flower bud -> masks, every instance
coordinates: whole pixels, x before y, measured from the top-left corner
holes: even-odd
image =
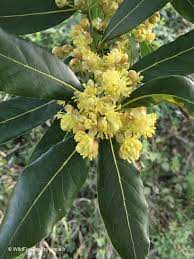
[[[66,0],[55,0],[55,2],[58,8],[62,8],[68,4],[68,1]]]
[[[139,82],[140,82],[141,79],[139,71],[138,73],[134,70],[129,70],[128,75],[130,79],[131,80],[133,85],[135,85]]]
[[[154,15],[149,18],[150,23],[154,24],[160,21],[160,13],[158,12],[154,14]]]

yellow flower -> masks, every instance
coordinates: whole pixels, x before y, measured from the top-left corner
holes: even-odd
[[[149,18],[149,22],[153,24],[158,23],[160,20],[160,14],[161,13],[157,12]]]
[[[120,157],[125,160],[134,161],[138,159],[139,159],[141,150],[142,149],[142,145],[140,141],[137,138],[133,137],[129,137],[125,139],[120,148],[119,153]]]
[[[126,53],[124,53],[120,50],[116,48],[115,48],[113,49],[112,49],[110,53],[108,55],[104,56],[103,60],[105,63],[105,65],[111,68],[113,65],[124,64],[129,63],[128,56]]]
[[[139,138],[140,137],[142,136],[146,138],[148,137],[152,137],[155,133],[155,129],[156,129],[155,125],[156,121],[156,114],[152,113],[150,114],[146,114],[146,109],[144,108],[136,108],[135,110],[134,108],[130,114],[132,117],[132,118],[128,124],[128,129],[125,134],[127,136],[132,136],[134,135]]]
[[[62,8],[68,4],[68,1],[66,0],[55,0],[55,2],[58,8]]]
[[[58,105],[65,106],[65,101],[63,100],[58,100],[57,103]]]
[[[108,17],[111,17],[113,14],[117,9],[119,5],[123,0],[98,0],[99,4],[102,6],[104,14]]]
[[[92,22],[93,27],[100,31],[106,28],[107,24],[106,22],[101,19],[102,18],[96,17],[98,18],[95,18]]]
[[[87,11],[88,5],[88,4],[87,0],[74,0],[74,4],[77,9],[83,11],[83,12]]]
[[[146,37],[146,41],[148,41],[150,43],[154,41],[156,37],[155,33],[150,33],[152,32],[148,33]]]
[[[146,33],[147,35],[146,30],[144,27],[140,27],[133,30],[133,35],[136,39],[137,41],[142,42],[146,40]]]
[[[132,89],[129,87],[128,86],[130,82],[127,77],[123,76],[122,75],[120,72],[114,69],[112,70],[108,70],[102,73],[98,76],[98,81],[100,84],[101,88],[105,93],[106,95],[110,95],[113,99],[118,100],[122,97],[126,97],[130,94]]]
[[[56,56],[61,59],[65,58],[71,51],[72,49],[72,47],[67,45],[65,45],[61,47],[54,47],[52,51],[52,53]]]
[[[152,31],[153,29],[155,24],[160,21],[160,15],[158,11],[157,13],[152,16],[148,19],[142,24],[141,24],[136,28],[132,31],[133,36],[137,39],[136,40],[140,42],[147,41],[150,43],[154,41],[155,39],[155,35]]]
[[[71,105],[66,105],[65,108],[66,113],[62,112],[59,112],[56,117],[58,119],[60,119],[60,125],[62,130],[66,132],[66,131],[70,132],[71,131],[75,132],[75,128],[76,130],[78,127],[78,122],[79,114],[77,110]]]
[[[92,160],[97,157],[98,153],[98,148],[99,146],[97,141],[96,141],[90,136],[86,133],[82,131],[80,131],[76,133],[74,137],[75,141],[79,143],[77,144],[76,148],[76,151],[84,158],[88,157],[91,161]]]
[[[96,126],[97,122],[98,121],[92,121],[94,120],[88,119],[86,118],[84,122],[84,127],[87,129],[91,129]]]
[[[108,134],[107,133],[108,125],[106,117],[103,117],[99,118],[97,125],[98,126],[98,130],[102,133]]]
[[[86,48],[84,49],[83,50],[83,62],[82,67],[83,71],[90,72],[95,72],[95,70],[99,70],[102,65],[101,58],[97,54]]]
[[[107,134],[111,137],[113,137],[118,131],[122,126],[122,123],[120,118],[120,114],[118,112],[112,111],[108,111],[105,115],[107,122]]]
[[[84,26],[86,26],[86,21],[81,20],[81,23],[73,26],[70,32],[70,36],[72,40],[74,45],[79,48],[85,48],[89,47],[93,40],[89,32],[84,29],[88,28]]]
[[[77,102],[77,105],[80,111],[85,111],[87,113],[92,112],[96,110],[96,103],[98,102],[97,93],[97,88],[94,86],[90,85],[86,85],[85,91],[83,92],[76,92],[76,97],[75,101]]]
[[[92,27],[99,31],[103,31],[110,19],[110,17],[124,0],[97,0],[102,15],[90,21],[85,14],[79,23],[71,28],[70,36],[72,41],[70,46],[65,45],[61,47],[57,47],[53,49],[53,53],[60,58],[70,55],[73,57],[70,62],[70,66],[80,79],[84,87],[84,91],[75,91],[73,98],[74,102],[73,105],[65,105],[65,102],[57,102],[62,105],[65,111],[57,113],[57,118],[60,119],[61,127],[64,131],[72,131],[77,144],[76,148],[77,152],[85,158],[94,159],[98,153],[98,144],[97,139],[102,139],[115,138],[120,145],[120,149],[119,153],[122,158],[130,161],[137,160],[140,154],[141,146],[140,137],[151,137],[155,132],[156,114],[147,114],[145,108],[140,108],[130,109],[126,111],[122,109],[122,100],[130,95],[136,86],[141,83],[143,78],[139,72],[132,70],[128,70],[131,62],[130,57],[131,48],[129,38],[131,32],[122,36],[117,40],[110,44],[106,42],[103,46],[92,38],[93,32]],[[155,36],[152,32],[155,23],[159,18],[158,13],[134,29],[132,33],[138,41],[153,41]],[[88,9],[88,0],[74,0],[75,7],[85,13]]]
[[[61,129],[65,131],[69,131],[73,130],[75,123],[75,118],[70,114],[66,114],[61,118],[61,122],[60,126],[61,124]]]
[[[90,24],[88,19],[86,18],[85,18],[81,20],[80,23],[83,28],[85,28],[89,27]]]
[[[141,82],[141,81],[143,78],[143,76],[140,76],[140,72],[137,72],[133,70],[129,70],[128,75],[130,79],[132,82],[132,83],[134,86]]]

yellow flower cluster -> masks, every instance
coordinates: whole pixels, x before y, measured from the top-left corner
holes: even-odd
[[[154,32],[153,34],[153,29],[157,22],[158,23],[160,19],[160,13],[158,12],[156,13],[148,19],[142,24],[141,24],[136,28],[132,31],[134,37],[135,37],[137,41],[142,42],[146,41],[146,42],[150,43],[154,41],[156,36]]]
[[[84,158],[95,159],[98,154],[99,142],[103,139],[115,138],[120,145],[120,149],[119,153],[121,158],[129,161],[133,161],[139,158],[142,145],[140,141],[142,137],[146,138],[152,136],[155,132],[156,114],[147,114],[145,107],[125,110],[122,106],[123,99],[129,96],[134,89],[140,84],[143,77],[137,72],[130,69],[130,58],[127,50],[130,49],[130,43],[125,36],[120,37],[117,41],[107,46],[110,51],[104,51],[95,44],[91,32],[93,26],[99,30],[103,20],[100,17],[90,21],[86,18],[82,19],[79,24],[74,25],[70,33],[72,41],[72,45],[59,47],[53,49],[53,53],[60,58],[64,58],[68,54],[73,57],[70,63],[71,67],[80,78],[85,88],[83,92],[76,91],[72,99],[72,103],[67,104],[63,103],[64,108],[64,112],[58,113],[57,118],[60,119],[61,127],[65,132],[73,132],[74,138],[77,143],[76,149]],[[98,0],[98,3],[105,12],[111,5],[117,3],[111,12],[115,11],[121,1]]]
[[[102,8],[105,15],[105,16],[110,17],[111,17],[118,8],[119,6],[123,1],[124,0],[97,0],[98,3]]]

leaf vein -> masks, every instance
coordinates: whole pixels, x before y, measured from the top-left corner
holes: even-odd
[[[194,105],[194,102],[193,102],[190,100],[183,98],[181,98],[181,97],[170,94],[165,94],[166,93],[162,94],[151,94],[142,96],[135,98],[132,100],[131,100],[123,105],[123,107],[124,107],[130,104],[131,103],[135,102],[142,99],[155,96],[166,96],[173,97],[173,98],[182,100],[191,104]]]
[[[138,72],[142,73],[153,67],[154,67],[164,62],[169,61],[169,60],[175,58],[179,58],[177,57],[188,52],[189,51],[194,49],[194,47],[192,47],[188,49],[181,52],[177,54],[164,59],[158,61],[144,69],[143,69]]]
[[[126,217],[128,228],[132,243],[133,248],[133,252],[136,259],[137,259],[137,257],[135,248],[135,244],[133,238],[132,232],[129,220],[129,217],[127,209],[124,191],[122,184],[121,178],[117,162],[116,157],[114,151],[113,145],[111,139],[110,140],[110,141],[112,153],[113,158],[117,173],[118,178],[121,191],[123,203]]]
[[[47,184],[42,190],[35,200],[34,201],[31,206],[28,210],[23,218],[19,224],[16,228],[6,248],[3,253],[3,255],[6,253],[7,249],[11,243],[17,232],[25,220],[32,209],[36,204],[37,202],[45,191],[50,185],[53,181],[55,178],[61,171],[66,165],[76,152],[76,151],[75,149],[65,161],[55,174],[53,176]]]
[[[1,53],[0,52],[0,56],[10,61],[11,62],[12,62],[24,67],[24,68],[29,69],[40,74],[53,80],[59,82],[59,83],[64,85],[69,88],[75,91],[77,91],[77,89],[61,80],[42,71],[30,66],[19,61],[5,55]]]
[[[27,111],[23,113],[8,119],[0,122],[0,125],[11,121],[24,116],[30,113],[40,109],[43,108],[43,107],[55,102],[56,101],[53,101],[46,103],[33,109]]]
[[[25,17],[31,16],[44,15],[54,14],[66,12],[75,11],[75,9],[71,8],[70,9],[66,9],[53,11],[40,12],[34,13],[18,14],[10,15],[0,16],[0,19],[10,18]]]
[[[125,19],[139,7],[144,1],[145,0],[141,0],[137,6],[136,6],[128,13],[112,28],[113,29],[108,32],[110,33],[107,33],[106,37],[102,40],[105,41],[105,40],[112,32],[113,30],[114,32],[115,28],[119,26]]]

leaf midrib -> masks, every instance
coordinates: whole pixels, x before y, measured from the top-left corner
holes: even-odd
[[[164,62],[169,61],[169,60],[177,57],[185,53],[186,53],[191,50],[194,49],[194,47],[192,47],[190,48],[185,50],[177,54],[161,60],[151,65],[146,68],[139,71],[141,73],[142,73],[150,69],[151,68],[156,66]]]
[[[112,32],[112,31],[116,30],[114,29],[120,25],[118,24],[120,24],[132,13],[146,0],[141,0],[137,6],[136,6],[127,14],[111,29],[104,38],[103,41],[103,43]]]
[[[119,185],[121,190],[121,192],[125,214],[127,222],[128,228],[132,243],[134,256],[135,256],[135,259],[137,259],[137,257],[135,249],[135,244],[133,238],[132,232],[130,224],[129,219],[127,208],[125,200],[126,200],[125,197],[124,191],[122,183],[122,178],[120,174],[119,169],[116,158],[112,142],[111,138],[110,141],[111,149],[112,153],[114,162],[116,168],[117,176],[119,181]]]
[[[51,101],[49,102],[48,102],[35,108],[29,110],[25,112],[15,116],[3,121],[0,121],[0,125],[11,121],[24,116],[28,114],[29,113],[33,112],[42,108],[43,108],[43,107],[55,102],[56,101]]]
[[[149,98],[147,97],[160,96],[167,96],[182,100],[191,104],[194,105],[194,102],[191,101],[187,99],[183,98],[180,97],[175,95],[169,94],[147,94],[149,95],[144,95],[139,97],[132,100],[131,100],[123,105],[122,108],[131,103],[135,102],[139,100]]]
[[[35,206],[36,206],[37,201],[39,200],[42,195],[51,184],[55,178],[61,171],[66,165],[76,152],[76,150],[74,150],[61,166],[50,180],[42,190],[35,200],[34,201],[29,209],[26,213],[25,216],[24,216],[14,232],[9,242],[2,255],[2,256],[6,253],[7,249],[11,243],[15,236],[17,232],[22,225],[28,215],[33,208]],[[66,138],[66,140],[64,142],[68,140]]]
[[[30,66],[19,61],[3,54],[1,53],[0,52],[0,56],[10,61],[11,62],[16,63],[18,65],[22,66],[27,69],[29,69],[40,74],[53,80],[58,82],[58,83],[62,84],[67,87],[74,91],[75,91],[79,90],[61,80],[57,78],[42,71]]]
[[[72,8],[70,9],[66,9],[60,10],[50,11],[40,12],[32,13],[20,14],[16,14],[10,15],[0,16],[0,19],[10,18],[25,17],[31,16],[44,15],[54,14],[66,12],[74,11],[76,10]]]

